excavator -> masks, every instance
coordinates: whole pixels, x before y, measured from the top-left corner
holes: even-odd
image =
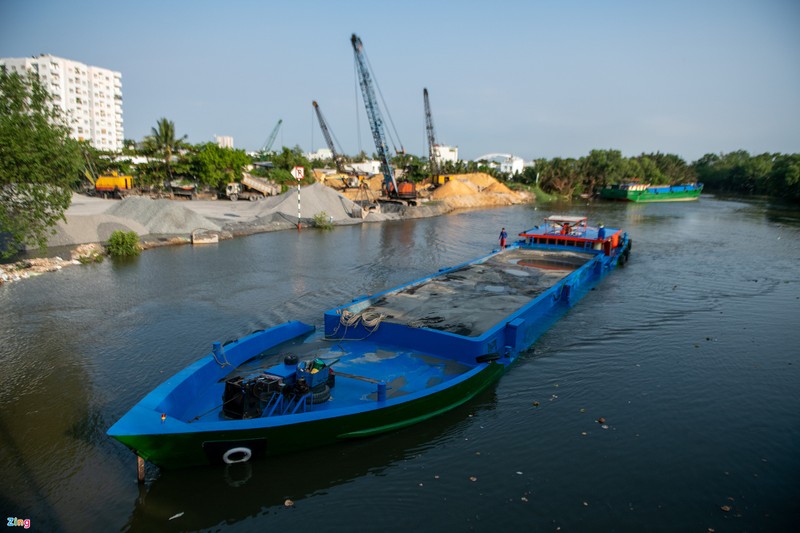
[[[351,40],[360,83],[363,99],[384,178],[384,187],[386,194],[390,201],[412,205],[416,205],[417,195],[415,184],[410,181],[397,181],[390,163],[388,149],[383,126],[384,122],[383,117],[378,105],[373,82],[365,55],[361,39],[356,35],[352,33]]]
[[[369,212],[379,212],[379,205],[375,204],[375,199],[364,181],[365,176],[361,175],[354,171],[345,168],[343,156],[336,148],[331,131],[321,111],[317,102],[313,100],[312,104],[316,113],[324,137],[332,155],[338,174],[345,176],[343,180],[346,188],[353,188],[358,189],[356,198],[352,198],[362,209],[361,213],[362,217],[366,216]]]
[[[317,102],[313,100],[312,104],[316,114],[321,129],[327,145],[331,152],[334,163],[338,174],[345,176],[343,179],[345,186],[351,188],[358,188],[363,178],[356,173],[345,169],[343,155],[337,151],[330,129],[321,111]]]
[[[437,160],[438,154],[435,154],[437,145],[435,139],[435,134],[431,110],[430,107],[428,89],[424,88],[423,93],[426,124],[426,129],[429,153],[429,161],[433,187],[437,187],[444,184],[451,178],[441,174],[441,170]]]

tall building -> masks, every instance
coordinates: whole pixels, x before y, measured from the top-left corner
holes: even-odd
[[[452,162],[454,163],[458,161],[458,147],[454,147],[450,146],[435,144],[434,147],[434,157],[439,164],[446,162]]]
[[[117,151],[121,150],[123,145],[122,90],[121,73],[45,54],[28,58],[0,58],[0,67],[8,72],[29,73],[37,73],[44,87],[52,94],[54,103],[62,110],[70,128],[72,137],[79,140],[86,140],[97,149]]]
[[[214,135],[217,145],[221,148],[228,148],[233,149],[234,145],[233,136],[218,136]]]

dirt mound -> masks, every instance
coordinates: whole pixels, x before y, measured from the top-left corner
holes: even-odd
[[[116,204],[107,210],[107,214],[135,221],[146,227],[150,234],[186,234],[198,229],[221,230],[220,226],[203,216],[173,201],[167,200],[153,200],[142,197],[129,197]]]
[[[448,198],[456,196],[460,196],[476,194],[477,192],[476,188],[469,183],[462,181],[450,179],[452,180],[434,190],[431,197],[436,200]]]

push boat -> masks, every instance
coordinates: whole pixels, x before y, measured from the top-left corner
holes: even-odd
[[[614,268],[625,264],[631,251],[631,239],[620,229],[588,226],[586,216],[550,216],[541,224],[519,234],[519,241],[489,254],[377,294],[358,297],[344,305],[325,311],[323,329],[294,320],[222,345],[214,342],[211,353],[168,379],[131,408],[107,433],[144,459],[166,469],[218,463],[232,464],[387,432],[418,423],[460,406],[494,383],[540,335]]]
[[[702,192],[704,184],[698,183],[679,185],[654,185],[634,183],[612,185],[601,189],[599,196],[603,199],[635,202],[639,203],[652,202],[687,201],[697,200]]]

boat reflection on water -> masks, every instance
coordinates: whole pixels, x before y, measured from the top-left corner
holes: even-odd
[[[298,507],[302,507],[303,501],[334,487],[346,484],[366,475],[377,475],[462,433],[472,423],[473,415],[494,410],[497,404],[495,383],[470,402],[438,417],[395,432],[357,440],[351,440],[322,448],[281,457],[235,464],[160,471],[155,480],[142,486],[127,524],[121,529],[132,531],[152,531],[172,527],[178,530],[196,530],[212,528],[221,524],[231,525],[285,507],[288,499]]]

